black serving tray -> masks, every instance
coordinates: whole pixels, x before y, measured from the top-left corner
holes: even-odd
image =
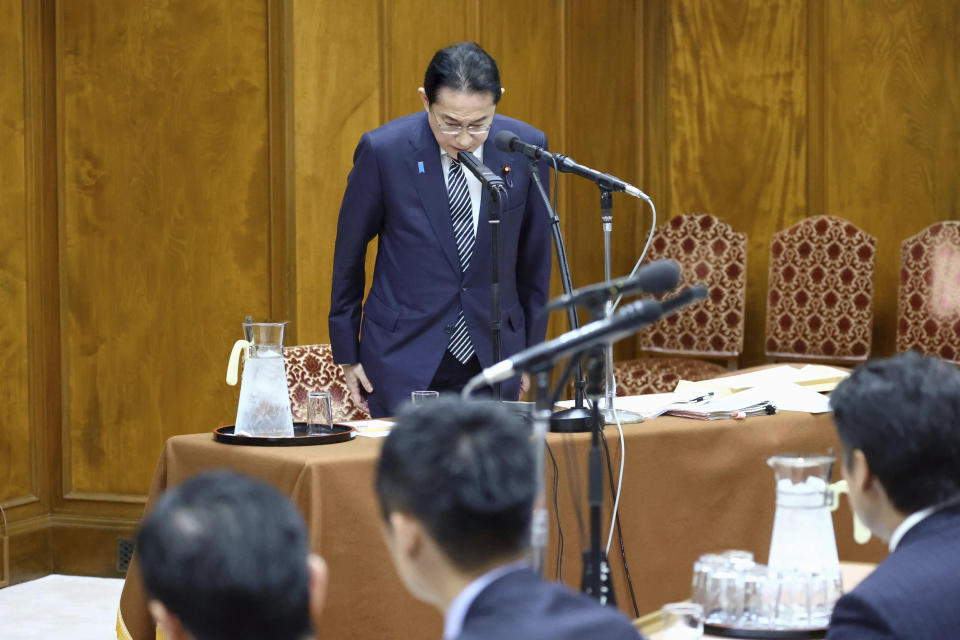
[[[715,636],[721,637],[764,640],[795,639],[821,639],[826,637],[827,627],[822,627],[795,629],[746,629],[723,625],[704,623],[704,633]]]
[[[350,425],[334,424],[332,433],[322,434],[307,434],[305,422],[294,422],[294,437],[267,437],[234,435],[235,425],[221,426],[214,430],[213,435],[215,441],[232,445],[281,447],[292,446],[307,446],[333,444],[353,440],[356,429]]]

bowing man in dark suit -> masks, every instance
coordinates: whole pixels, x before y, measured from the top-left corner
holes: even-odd
[[[411,594],[444,613],[444,640],[585,640],[636,640],[640,635],[617,609],[606,607],[560,583],[546,582],[525,561],[536,484],[529,428],[499,404],[443,399],[426,405],[411,406],[403,410],[383,446],[376,474],[376,488],[384,520],[384,536],[397,572]]]
[[[499,238],[503,359],[545,338],[546,318],[541,311],[548,297],[551,261],[549,219],[521,156],[502,153],[492,143],[498,130],[511,130],[525,141],[546,147],[545,134],[522,122],[495,114],[502,90],[495,61],[475,43],[461,43],[438,51],[430,61],[420,93],[424,111],[392,121],[360,137],[340,212],[335,249],[329,329],[334,361],[342,365],[353,398],[375,416],[390,415],[412,390],[459,391],[481,368],[494,364],[490,322],[491,285],[491,234],[487,206],[489,196],[475,176],[457,161],[459,151],[469,151],[493,171],[506,179],[507,197],[503,199]],[[368,243],[377,237],[378,250],[371,288],[364,304],[365,256]],[[516,400],[521,381],[518,377],[503,384],[503,398]],[[545,185],[550,184],[546,168],[540,171]]]
[[[854,589],[836,603],[827,637],[831,640],[941,640],[960,637],[960,371],[954,365],[909,352],[889,359],[870,362],[860,367],[830,395],[835,423],[843,448],[844,474],[848,481],[852,507],[873,533],[889,543],[891,555]]]

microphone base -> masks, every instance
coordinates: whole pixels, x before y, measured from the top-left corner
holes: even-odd
[[[619,418],[620,424],[637,423],[641,423],[645,420],[642,415],[628,410],[618,409],[614,407],[613,409],[602,408],[600,411],[606,425],[616,424]]]
[[[577,408],[573,408],[557,411],[552,414],[550,420],[550,432],[557,432],[566,433],[587,432],[591,431],[591,416],[589,411],[585,408]]]

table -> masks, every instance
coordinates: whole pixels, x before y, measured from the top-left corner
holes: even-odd
[[[782,452],[840,450],[830,414],[781,413],[774,416],[708,422],[666,416],[639,424],[625,425],[626,465],[620,511],[624,537],[639,611],[652,611],[664,602],[688,599],[692,562],[702,553],[732,548],[750,549],[762,560],[767,556],[775,506],[773,475],[764,462],[769,455]],[[359,437],[352,442],[326,446],[269,448],[234,446],[214,442],[210,433],[176,436],[168,440],[158,463],[146,507],[148,511],[161,491],[201,471],[222,468],[237,470],[268,481],[298,504],[309,528],[311,547],[326,558],[330,572],[330,589],[320,633],[325,640],[381,638],[440,638],[442,629],[441,614],[407,595],[393,569],[381,537],[381,518],[373,488],[374,467],[382,440]],[[559,466],[559,517],[565,539],[561,579],[578,588],[582,569],[572,494],[578,493],[586,520],[586,457],[590,434],[552,434],[547,438]],[[132,639],[153,638],[153,626],[145,607],[137,562],[134,556],[121,597],[120,616]],[[875,540],[861,548],[852,541],[850,513],[845,501],[834,517],[841,560],[878,561],[887,555],[884,545]],[[610,556],[618,605],[630,617],[635,618],[615,541]],[[553,472],[548,457],[547,482],[551,512],[551,539],[547,551],[547,565],[552,576],[558,540],[552,492]],[[605,428],[616,472],[620,450],[616,427]],[[581,483],[577,492],[571,492],[567,470],[577,470]],[[607,487],[605,522],[609,522],[610,497]]]

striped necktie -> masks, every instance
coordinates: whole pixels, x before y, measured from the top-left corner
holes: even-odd
[[[475,244],[472,203],[461,163],[453,159],[448,174],[447,185],[452,224],[461,266],[464,276],[469,266]],[[460,362],[465,364],[473,355],[475,351],[467,327],[463,310],[461,306],[447,349]]]

